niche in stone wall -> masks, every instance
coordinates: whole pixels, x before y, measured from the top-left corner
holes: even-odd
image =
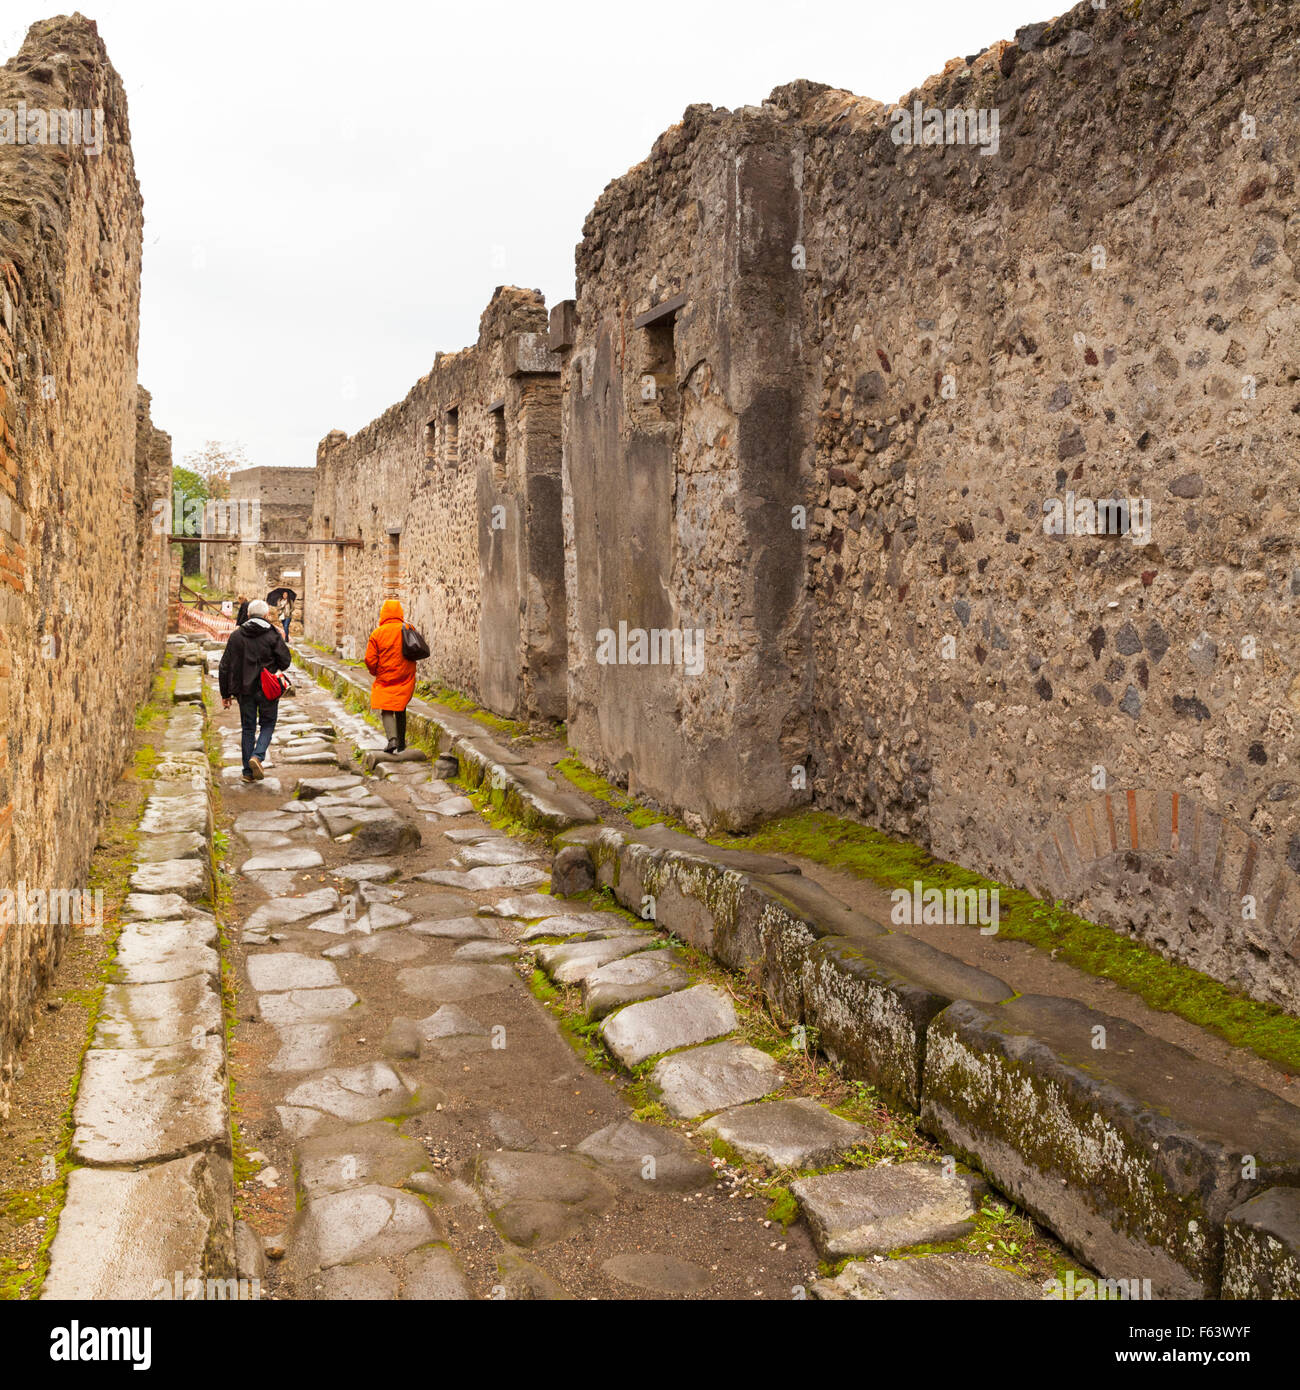
[[[491,424],[493,479],[495,485],[499,488],[505,488],[507,480],[506,464],[507,448],[507,436],[504,398],[500,399],[489,405],[489,416]]]
[[[676,353],[676,315],[685,302],[685,295],[679,295],[665,301],[633,320],[634,336],[631,346],[634,354],[632,366],[630,415],[639,427],[649,428],[665,424],[675,426],[680,423],[680,398],[677,382]]]
[[[451,407],[445,411],[444,436],[444,464],[448,467],[456,467],[460,460],[459,423],[459,407]]]

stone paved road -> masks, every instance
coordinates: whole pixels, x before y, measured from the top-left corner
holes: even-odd
[[[395,1299],[495,1297],[795,1297],[816,1278],[817,1254],[805,1230],[766,1223],[763,1199],[737,1196],[714,1176],[705,1136],[636,1123],[617,1086],[584,1066],[514,967],[521,936],[609,930],[613,939],[568,946],[567,973],[612,969],[608,1007],[690,983],[661,951],[630,969],[644,945],[628,922],[545,900],[547,858],[493,831],[425,762],[388,764],[389,777],[363,778],[342,773],[334,753],[383,741],[323,690],[304,681],[282,714],[265,783],[239,782],[237,712],[215,714],[226,747],[223,805],[235,820],[227,857],[236,871],[234,953],[239,975],[239,1020],[231,1056],[242,1137],[260,1171],[240,1184],[239,1207],[261,1237],[271,1237],[263,1287],[272,1297]],[[651,1017],[640,1030],[627,1025],[629,1055],[657,1051]],[[725,1018],[716,1026],[690,1024],[701,1042],[735,1025]],[[256,1273],[259,1256],[243,1231],[244,1273]],[[737,1075],[743,1099],[760,1096],[769,1084],[746,1091],[743,1055]],[[530,918],[481,914],[502,902]],[[536,922],[544,912],[565,914],[563,923]]]

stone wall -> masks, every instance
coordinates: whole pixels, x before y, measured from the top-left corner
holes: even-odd
[[[815,603],[817,800],[931,845],[937,854],[1071,904],[1259,997],[1300,1006],[1299,576],[1295,508],[1300,491],[1296,161],[1300,135],[1291,59],[1300,29],[1295,8],[1152,3],[1095,10],[1089,4],[948,69],[903,105],[997,110],[1000,148],[897,146],[880,108],[842,93],[793,89],[776,97],[804,129],[803,185],[810,236],[804,302],[818,418],[810,584]],[[1131,498],[1150,510],[1147,536],[1136,505],[1128,535],[1045,533],[1069,493],[1076,499]]]
[[[0,111],[103,110],[103,141],[98,154],[87,144],[0,144],[0,688],[0,889],[80,890],[109,795],[127,754],[134,709],[146,695],[162,649],[168,575],[165,504],[170,492],[170,442],[150,421],[148,393],[138,390],[136,371],[142,213],[131,153],[124,91],[92,23],[75,16],[34,25],[19,53],[0,72]],[[6,1114],[15,1053],[30,1025],[33,1007],[65,943],[70,926],[24,921],[11,896],[0,918],[0,1114]]]
[[[502,287],[484,311],[477,344],[454,354],[438,353],[432,369],[401,402],[351,438],[334,431],[318,446],[313,535],[359,541],[361,545],[312,547],[307,558],[306,625],[309,639],[360,657],[386,597],[397,596],[433,651],[420,674],[469,693],[505,716],[563,717],[564,682],[563,598],[560,554],[558,362],[546,348],[547,315],[538,293]]]
[[[1073,905],[1261,998],[1300,1005],[1300,835],[1297,497],[1296,98],[1288,65],[1298,29],[1293,8],[1154,3],[1076,10],[949,67],[892,111],[871,100],[801,81],[740,112],[694,107],[597,203],[578,251],[578,302],[564,374],[572,737],[584,758],[698,823],[735,824],[804,800],[803,763],[815,802],[931,846],[936,854]],[[700,626],[708,635],[706,673],[594,663],[595,631],[626,614],[632,626]],[[1127,534],[1047,534],[1052,505],[1134,498]],[[954,142],[971,113],[970,143],[896,142],[919,101]],[[658,336],[645,311],[677,301],[674,333]],[[658,417],[641,399],[639,383],[662,370]]]
[[[225,592],[257,598],[282,585],[304,594],[307,547],[299,544],[310,536],[317,471],[309,467],[255,467],[231,473],[228,496],[204,512],[204,535],[248,534],[257,540],[242,545],[210,544],[203,547],[203,565],[209,584]]]

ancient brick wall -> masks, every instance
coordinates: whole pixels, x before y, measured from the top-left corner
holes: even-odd
[[[361,655],[385,597],[400,597],[408,617],[426,636],[433,654],[420,673],[471,694],[503,714],[556,714],[555,690],[563,690],[563,607],[546,575],[535,578],[527,535],[553,527],[552,553],[559,550],[557,397],[559,364],[544,347],[548,315],[536,291],[500,288],[482,316],[478,343],[457,353],[438,353],[432,369],[402,401],[351,438],[334,431],[318,446],[313,535],[362,541],[360,547],[312,547],[307,559],[306,625],[309,639]],[[494,622],[481,622],[485,597]],[[559,648],[559,673],[546,666]],[[556,479],[548,501],[546,477]]]
[[[598,201],[578,250],[577,339],[565,367],[565,459],[572,737],[585,758],[685,814],[716,825],[799,802],[792,764],[809,763],[814,801],[932,846],[937,854],[1074,905],[1264,999],[1300,1004],[1300,784],[1294,773],[1300,693],[1297,554],[1296,159],[1300,144],[1291,61],[1298,18],[1288,7],[1152,4],[1076,10],[948,68],[892,111],[869,99],[800,81],[737,113],[696,107]],[[668,626],[695,622],[720,643],[702,678],[592,664],[597,614],[622,612]],[[682,295],[672,338],[675,419],[649,416],[634,387],[655,365],[642,311]],[[1047,533],[1057,508],[1086,525],[1088,501],[1133,499],[1124,534]],[[749,377],[766,387],[749,474],[738,396]],[[807,554],[777,534],[798,505],[808,508]],[[915,147],[898,116],[920,104]],[[715,736],[727,739],[739,762],[708,755]]]
[[[815,335],[816,505],[810,581],[816,605],[817,800],[931,844],[937,854],[1069,902],[1265,999],[1300,1004],[1300,784],[1295,775],[1300,688],[1296,499],[1300,492],[1295,164],[1300,138],[1292,59],[1299,32],[1295,8],[1162,3],[1094,10],[1089,4],[947,71],[901,105],[998,111],[999,149],[897,145],[880,107],[837,92],[777,94],[805,128],[806,326]],[[1086,524],[1082,499],[1135,498],[1128,535],[1045,533],[1066,497]]]
[[[136,366],[141,242],[141,201],[133,169],[124,91],[92,23],[76,17],[33,25],[20,52],[0,72],[0,112],[73,110],[104,113],[101,143],[0,144],[0,605],[0,887],[80,890],[107,797],[123,764],[134,709],[145,695],[161,652],[168,571],[163,513],[154,504],[170,494],[170,441],[150,424],[148,394],[137,390]],[[68,926],[23,921],[14,910],[0,926],[0,1112],[16,1048],[29,1027],[33,1006],[66,939]]]
[[[565,515],[574,556],[569,594],[570,735],[582,756],[630,788],[711,823],[740,825],[806,797],[792,772],[807,765],[810,692],[803,579],[805,533],[791,524],[808,433],[799,362],[799,279],[789,253],[800,232],[794,130],[776,113],[756,110],[744,119],[694,106],[657,143],[649,159],[609,186],[588,219],[577,259],[576,329],[566,371]]]

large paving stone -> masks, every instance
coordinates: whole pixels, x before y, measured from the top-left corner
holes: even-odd
[[[968,1235],[986,1186],[978,1177],[958,1172],[947,1178],[939,1164],[917,1162],[842,1171],[796,1180],[791,1186],[808,1221],[819,1250],[828,1258],[877,1254],[920,1244],[937,1244]]]
[[[355,883],[370,882],[385,882],[396,877],[398,873],[397,867],[391,864],[380,862],[366,862],[337,867],[329,870],[335,877],[342,878]]]
[[[659,997],[691,986],[692,978],[681,957],[670,949],[647,950],[608,962],[586,972],[581,978],[583,1007],[589,1019],[596,1020],[623,1005]]]
[[[189,901],[199,901],[210,896],[211,890],[209,869],[206,859],[175,859],[141,864],[130,874],[130,887],[137,892],[152,893],[175,893]]]
[[[512,887],[527,887],[547,881],[548,875],[544,869],[535,865],[517,864],[509,864],[501,866],[491,866],[460,872],[449,870],[430,870],[415,876],[422,881],[472,891],[482,891]]]
[[[413,1094],[386,1062],[376,1061],[355,1066],[330,1068],[319,1076],[302,1082],[285,1096],[287,1105],[320,1111],[357,1124],[399,1114],[407,1108]]]
[[[281,1046],[269,1064],[269,1070],[274,1073],[285,1074],[312,1072],[328,1066],[333,1059],[334,1044],[339,1032],[339,1025],[319,1022],[281,1025],[277,1030]]]
[[[363,786],[363,778],[354,774],[342,774],[337,776],[305,779],[299,780],[297,792],[298,797],[303,800],[315,799],[328,794],[336,794]]]
[[[430,1016],[413,1024],[413,1034],[421,1058],[445,1058],[471,1052],[488,1051],[491,1047],[491,1029],[466,1012],[451,1005],[443,1005]]]
[[[468,798],[461,796],[453,796],[429,805],[429,811],[442,817],[455,817],[470,813],[475,809],[473,804]]]
[[[461,1301],[475,1299],[474,1290],[452,1251],[439,1245],[412,1252],[406,1259],[407,1274],[403,1283],[401,1296],[403,1300],[420,1301]]]
[[[302,1140],[295,1152],[300,1184],[311,1199],[324,1193],[371,1185],[395,1187],[401,1185],[409,1175],[428,1166],[427,1155],[418,1141],[402,1134],[393,1125],[377,1121]]]
[[[1043,1300],[1044,1289],[1026,1279],[964,1255],[931,1255],[876,1262],[849,1261],[836,1278],[818,1280],[807,1290],[812,1298],[824,1301],[942,1301],[947,1302]]]
[[[530,923],[521,934],[520,939],[526,942],[555,937],[573,940],[610,937],[627,933],[629,927],[625,919],[612,913],[590,913],[574,914],[564,913],[557,916],[549,916]]]
[[[633,934],[629,933],[610,938],[566,943],[540,947],[537,952],[538,962],[550,977],[559,983],[579,983],[600,966],[647,949],[658,940],[653,931]]]
[[[645,1002],[633,1004],[606,1018],[601,1026],[601,1035],[613,1055],[626,1067],[631,1068],[660,1053],[721,1037],[735,1029],[738,1023],[730,999],[712,986],[698,985],[689,989]]]
[[[572,1156],[552,1154],[504,1152],[488,1155],[479,1161],[478,1181],[499,1232],[514,1245],[526,1247],[551,1243],[575,1232],[614,1202],[614,1188],[589,1165]]]
[[[136,851],[137,860],[141,865],[177,860],[206,859],[209,851],[208,843],[204,836],[193,831],[140,835]]]
[[[245,931],[262,929],[296,922],[337,908],[340,902],[339,894],[332,888],[324,888],[294,897],[278,898],[261,905],[249,916],[244,925]]]
[[[244,875],[268,896],[276,898],[288,896],[295,888],[295,872],[277,870],[275,871],[254,871]]]
[[[294,1024],[328,1020],[345,1014],[360,1001],[351,990],[344,988],[297,990],[278,994],[268,993],[258,997],[258,1010],[263,1021],[277,1025]]]
[[[241,867],[241,872],[246,873],[257,871],[298,871],[318,867],[323,864],[323,858],[318,851],[307,848],[295,848],[269,852],[255,856],[246,861]]]
[[[207,918],[185,921],[156,921],[130,922],[124,925],[117,940],[116,956],[109,969],[111,980],[122,985],[143,985],[177,981],[193,976],[202,976],[215,980],[219,974],[220,962],[215,946],[217,935],[215,923]]]
[[[261,851],[267,851],[287,847],[293,845],[293,839],[290,835],[276,832],[245,832],[241,837],[250,850]]]
[[[337,1265],[323,1270],[320,1277],[319,1299],[329,1301],[368,1301],[391,1302],[399,1297],[399,1281],[397,1273],[380,1263],[357,1263]]]
[[[507,843],[507,837],[500,832],[486,826],[479,827],[470,826],[456,828],[444,831],[444,837],[453,843],[460,845],[468,844]]]
[[[175,893],[155,893],[131,892],[126,895],[123,906],[123,915],[128,918],[137,918],[151,920],[212,919],[210,913]]]
[[[1122,1019],[1097,1012],[1074,1000],[1028,995],[996,1008],[958,1001],[934,1019],[928,1031],[922,1115],[927,1129],[944,1139],[950,1153],[981,1168],[989,1178],[1105,1277],[1151,1279],[1155,1298],[1215,1296],[1225,1222],[1232,1209],[1268,1186],[1300,1187],[1300,1109]],[[1245,1178],[1244,1155],[1252,1156],[1254,1177]]]
[[[325,1193],[309,1201],[304,1226],[304,1244],[312,1253],[315,1263],[323,1268],[395,1257],[442,1238],[443,1232],[431,1212],[417,1196],[378,1184]]]
[[[488,919],[470,916],[461,916],[444,919],[412,922],[407,929],[411,932],[423,936],[463,940],[500,940],[500,929]]]
[[[680,1119],[690,1119],[759,1099],[784,1085],[786,1078],[769,1055],[755,1048],[733,1041],[723,1041],[673,1054],[657,1062],[652,1075],[653,1083],[660,1089],[662,1102],[671,1115]]]
[[[120,1165],[172,1159],[205,1144],[216,1150],[228,1150],[229,1129],[225,1106],[226,1095],[224,1041],[219,1037],[205,1036],[199,1048],[187,1043],[136,1049],[88,1049],[74,1110],[73,1157],[82,1164]]]
[[[711,1164],[691,1147],[682,1135],[662,1126],[629,1119],[615,1122],[595,1132],[580,1143],[578,1149],[635,1191],[702,1191],[716,1180]]]
[[[417,825],[386,806],[370,809],[362,807],[320,810],[319,818],[328,835],[334,839],[350,834],[352,848],[359,853],[373,855],[397,854],[421,845],[421,834]]]
[[[781,1168],[808,1168],[835,1162],[847,1149],[871,1142],[879,1132],[846,1120],[810,1099],[797,1098],[766,1103],[742,1105],[722,1112],[701,1126],[701,1131],[721,1138],[745,1158]]]
[[[713,1281],[713,1275],[703,1267],[669,1253],[656,1251],[633,1251],[610,1258],[602,1264],[602,1269],[618,1281],[653,1293],[668,1294],[686,1294],[703,1292]]]
[[[565,904],[547,894],[534,893],[525,895],[509,897],[495,904],[484,906],[477,910],[484,915],[529,920],[559,916],[565,912]]]
[[[150,1300],[158,1296],[161,1281],[172,1287],[176,1270],[191,1278],[205,1272],[233,1270],[232,1175],[228,1159],[204,1151],[136,1170],[79,1168],[71,1172],[41,1296],[46,1301]]]
[[[137,1048],[160,1047],[190,1041],[195,1037],[219,1032],[222,1024],[220,999],[215,987],[213,975],[194,975],[155,983],[129,985],[109,984],[105,988],[92,1045],[96,1048]]]
[[[543,857],[542,852],[534,847],[507,840],[488,844],[468,845],[461,848],[456,857],[457,864],[465,869],[523,863],[535,863]]]
[[[255,953],[247,958],[246,966],[251,986],[259,993],[267,991],[278,992],[342,985],[335,965],[329,961],[292,952]]]
[[[1271,1188],[1232,1210],[1226,1221],[1222,1296],[1226,1300],[1300,1300],[1300,1187]]]
[[[142,834],[193,832],[208,837],[212,828],[211,802],[206,791],[191,791],[188,795],[152,796],[148,798],[138,827]]]
[[[397,981],[400,988],[415,997],[440,1002],[458,1002],[500,992],[518,984],[518,978],[510,967],[502,965],[480,964],[459,964],[413,967],[398,972]]]
[[[280,811],[266,811],[246,812],[238,817],[234,823],[234,829],[241,834],[253,832],[289,832],[300,828],[302,823],[301,816]]]
[[[520,948],[516,944],[506,941],[470,940],[452,950],[451,961],[484,962],[493,963],[511,960],[519,956]]]

